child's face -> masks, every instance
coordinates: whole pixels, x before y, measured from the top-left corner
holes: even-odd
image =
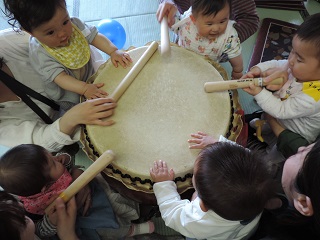
[[[299,82],[303,82],[315,80],[320,80],[320,62],[316,55],[318,51],[311,42],[302,41],[298,36],[294,36],[292,44],[292,49],[289,56],[288,60],[289,64],[289,68],[290,68],[293,76],[298,79]]]
[[[51,153],[48,152],[47,157],[48,155],[48,166],[47,168],[48,174],[53,181],[55,181],[59,179],[59,177],[61,177],[65,170],[65,165],[64,167],[63,163],[69,161],[69,156],[65,154],[64,154],[57,156],[52,156]]]
[[[299,198],[295,185],[296,178],[306,159],[306,155],[310,150],[311,146],[306,147],[301,147],[299,148],[297,153],[286,160],[284,166],[283,165],[282,177],[281,181],[284,192],[288,199],[290,203],[294,203],[296,199],[298,199]]]
[[[42,43],[52,48],[59,47],[63,47],[68,45],[69,43],[69,39],[72,33],[72,26],[69,15],[66,9],[64,8],[57,8],[56,12],[51,20],[38,26],[38,27],[34,28],[30,34]]]
[[[215,39],[220,35],[224,33],[227,27],[229,19],[230,11],[229,4],[226,4],[226,6],[214,16],[213,14],[209,16],[209,15],[204,16],[206,15],[198,14],[197,16],[193,16],[194,20],[193,20],[197,28],[199,35],[206,38],[210,40],[214,40]]]

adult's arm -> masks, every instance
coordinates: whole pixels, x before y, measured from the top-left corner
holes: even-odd
[[[46,124],[39,120],[7,119],[9,120],[2,120],[0,124],[0,144],[8,147],[12,147],[21,144],[34,144],[41,145],[49,151],[54,152],[59,151],[62,147],[66,145],[70,145],[78,141],[80,137],[80,129],[74,132],[74,136],[70,136],[60,131],[59,127],[60,119],[56,120],[53,124]]]
[[[244,41],[252,35],[258,30],[260,22],[258,14],[257,14],[255,2],[254,0],[231,0],[231,19],[237,21],[235,22],[234,26],[238,33],[239,39],[240,37],[240,43]]]
[[[277,150],[282,153],[285,158],[287,158],[297,153],[299,148],[303,146],[308,146],[309,144],[309,142],[303,137],[302,136],[287,129],[286,129],[280,133],[277,139]]]
[[[5,146],[12,147],[21,144],[37,144],[42,146],[49,151],[54,152],[59,151],[63,146],[72,144],[80,140],[80,124],[91,124],[105,126],[115,123],[111,120],[103,120],[113,114],[113,108],[117,105],[110,100],[112,99],[102,98],[100,99],[95,99],[86,101],[75,106],[68,111],[60,118],[51,124],[45,124],[39,119],[31,119],[19,117],[17,118],[9,118],[1,120],[0,125],[0,144]],[[33,111],[26,106],[25,111]]]
[[[282,153],[282,155],[286,158],[290,157],[298,152],[299,147],[309,145],[309,142],[303,137],[300,134],[292,132],[293,131],[284,128],[280,125],[276,119],[267,114],[266,113],[266,118],[270,127],[277,138],[277,150]]]
[[[190,0],[174,0],[176,1],[172,0],[159,0],[159,4],[163,2],[169,2],[175,4],[176,4],[177,7],[179,12],[182,14],[183,13],[189,9],[191,5],[190,2]]]

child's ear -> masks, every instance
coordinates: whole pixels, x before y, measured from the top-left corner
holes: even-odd
[[[202,200],[200,198],[199,205],[200,203],[200,207],[203,212],[207,212],[209,210],[204,204]]]
[[[301,194],[299,194],[297,198],[294,199],[294,205],[295,207],[302,215],[307,216],[312,216],[314,212],[313,210],[313,206],[312,205],[311,200],[308,196]]]
[[[45,186],[41,189],[41,193],[45,192],[46,188],[46,186]]]
[[[197,20],[195,18],[192,13],[190,16],[190,20],[191,19],[193,23]]]

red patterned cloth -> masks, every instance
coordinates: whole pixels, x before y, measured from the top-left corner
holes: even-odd
[[[33,214],[44,215],[44,211],[51,201],[51,197],[56,197],[60,192],[64,190],[71,184],[72,180],[72,178],[70,174],[66,168],[65,170],[61,177],[56,181],[48,188],[46,189],[42,192],[31,196],[25,197],[19,196],[20,199],[23,203],[24,207],[26,211]]]

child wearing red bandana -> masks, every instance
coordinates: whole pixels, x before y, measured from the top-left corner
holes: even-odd
[[[49,204],[77,178],[83,171],[73,164],[69,155],[64,153],[59,155],[54,156],[42,147],[34,144],[22,144],[7,151],[0,159],[0,184],[6,191],[18,196],[23,204],[27,214],[32,220],[36,222],[36,234],[41,238],[54,236],[56,233],[56,220],[50,214],[46,215],[45,210]],[[123,199],[110,198],[109,189],[106,185],[105,181],[100,181],[97,177],[87,185],[76,195],[76,199],[78,211],[76,226],[76,231],[81,239],[100,239],[106,235],[118,238],[153,232],[155,227],[151,221],[137,225],[131,223],[131,220],[136,220],[139,216],[136,208],[129,204],[126,205]],[[125,205],[121,207],[121,213],[113,211],[114,203],[111,201],[118,201]],[[120,215],[126,219],[121,219]]]

